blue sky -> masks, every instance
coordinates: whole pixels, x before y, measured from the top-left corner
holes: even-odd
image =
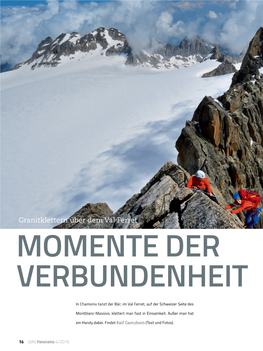
[[[115,1],[92,1],[64,0],[30,1],[16,0],[18,1],[1,1],[1,56],[2,64],[13,66],[17,63],[27,60],[36,49],[38,44],[49,35],[54,39],[62,33],[68,33],[76,31],[83,35],[101,26],[108,28],[112,27],[117,28],[125,34],[133,47],[138,49],[147,46],[150,40],[156,40],[160,42],[178,45],[183,38],[198,35],[212,44],[218,44],[226,48],[233,54],[239,54],[252,38],[259,27],[263,25],[263,1],[242,0],[208,1],[159,1],[155,0]]]

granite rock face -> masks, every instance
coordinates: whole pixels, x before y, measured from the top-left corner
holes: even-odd
[[[215,100],[210,97],[205,97],[198,107],[194,114],[192,121],[187,123],[176,143],[176,147],[178,151],[178,164],[185,168],[190,174],[194,174],[200,168],[211,177],[226,200],[231,201],[233,193],[242,188],[257,192],[262,196],[263,178],[263,147],[262,143],[263,137],[263,79],[259,79],[255,83],[251,82],[231,88],[227,93]],[[260,224],[262,227],[262,218]]]
[[[183,167],[191,174],[201,169],[210,176],[225,199],[231,201],[233,193],[242,188],[256,192],[262,196],[263,178],[263,76],[249,74],[244,76],[244,71],[254,69],[251,64],[250,55],[246,54],[242,63],[241,70],[234,75],[232,85],[228,91],[216,99],[205,97],[196,110],[191,122],[189,120],[176,143],[176,147],[178,151],[178,164]],[[261,28],[249,45],[248,53],[258,54],[261,47],[259,43],[262,33]],[[263,227],[262,216],[256,227]],[[257,71],[259,66],[257,57]],[[245,217],[241,213],[240,218]]]
[[[73,228],[86,229],[102,228],[107,229],[169,229],[198,228],[202,229],[225,228],[242,228],[242,224],[236,215],[228,215],[224,208],[227,204],[211,179],[209,179],[213,192],[218,198],[220,205],[213,202],[210,197],[202,193],[194,193],[192,189],[185,187],[190,177],[189,173],[181,167],[168,161],[147,184],[142,188],[140,193],[135,195],[127,201],[125,205],[112,215],[106,204],[98,204],[94,205],[88,204],[69,218],[67,222],[56,226],[55,229]]]
[[[88,225],[90,229],[98,229],[103,227],[107,225],[106,219],[111,216],[113,212],[106,203],[102,203],[92,204],[88,203],[70,217],[66,222],[62,223],[55,227],[57,229],[80,229],[84,228]]]
[[[232,83],[231,87],[233,87],[237,84],[249,81],[254,78],[258,78],[260,74],[259,72],[259,68],[263,67],[263,27],[260,27],[253,39],[251,41],[248,49],[242,63],[240,70],[233,76]]]
[[[184,229],[220,229],[241,228],[240,221],[236,215],[232,215],[227,214],[225,210],[214,202],[210,200],[208,196],[207,196],[202,193],[197,193],[193,199],[188,203],[187,207],[181,215],[181,224]]]
[[[237,70],[233,64],[230,61],[226,60],[215,69],[210,72],[206,73],[201,77],[204,78],[205,78],[217,76],[221,76],[227,74],[229,74],[237,72]]]

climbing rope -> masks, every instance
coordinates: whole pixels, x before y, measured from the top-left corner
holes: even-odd
[[[224,199],[220,197],[216,197],[213,193],[212,196],[206,191],[200,188],[195,189],[191,188],[188,188],[194,191],[194,194],[180,205],[180,209],[183,210],[185,208],[185,204],[190,200],[191,200],[193,196],[197,194],[199,192],[201,192],[210,196],[211,197],[213,197],[218,200],[219,199],[225,202],[229,205],[233,205],[236,206],[238,205],[233,202],[228,202]],[[185,187],[184,187],[176,194],[178,195]],[[223,206],[218,203],[222,208]]]
[[[191,188],[187,188],[190,189],[195,193],[192,196],[182,203],[180,204],[180,208],[182,211],[185,207],[186,203],[194,197],[197,193],[201,192],[217,199],[218,201],[219,199],[230,205],[238,205],[233,202],[228,202],[224,199],[220,197],[218,197],[213,194],[212,195],[212,196],[206,191],[200,188],[195,189]],[[164,194],[161,210],[161,214],[163,212],[165,212],[165,204],[166,200],[165,198],[171,194],[173,190],[168,193]],[[183,187],[176,193],[176,197],[177,196],[187,187]],[[152,225],[155,227],[159,225],[161,223],[158,221]],[[164,223],[164,228],[166,219],[165,216],[163,221]]]

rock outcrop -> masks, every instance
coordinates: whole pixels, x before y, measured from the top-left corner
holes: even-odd
[[[102,224],[107,225],[105,219],[111,216],[113,212],[106,203],[102,203],[92,204],[88,203],[70,217],[67,221],[62,223],[55,228],[60,229],[78,229],[85,228],[87,224],[90,229],[97,229],[102,227]]]
[[[198,169],[202,169],[206,173],[214,180],[218,188],[226,199],[229,199],[237,189],[244,188],[260,192],[263,185],[263,150],[262,146],[263,128],[262,122],[263,84],[263,80],[257,84],[252,83],[247,83],[229,91],[222,96],[215,100],[210,97],[205,97],[198,107],[194,114],[192,121],[187,123],[176,143],[176,147],[178,151],[178,163],[183,167],[191,174],[195,173]]]
[[[253,39],[251,41],[248,49],[242,62],[240,70],[233,76],[232,83],[231,87],[234,87],[236,84],[245,82],[255,78],[258,78],[260,74],[259,72],[259,68],[263,67],[263,27],[260,27]]]
[[[220,63],[220,61],[223,62],[224,60],[224,55],[222,54],[221,53],[219,48],[217,44],[213,50],[212,50],[210,59],[218,60]]]
[[[236,56],[234,56],[228,55],[226,51],[222,49],[220,49],[218,45],[215,45],[215,46],[212,50],[209,56],[209,59],[214,60],[218,60],[216,61],[223,62],[228,61],[232,63],[233,64],[242,62],[242,61],[244,57],[245,53],[242,52],[240,55]]]
[[[105,204],[88,204],[69,218],[66,222],[55,227],[55,229],[73,228],[88,229],[98,228],[127,229],[143,229],[147,228],[158,229],[180,229],[184,228],[191,229],[197,228],[202,229],[227,228],[242,228],[242,224],[236,215],[229,216],[223,207],[227,204],[221,196],[212,179],[208,178],[210,182],[213,192],[218,198],[220,205],[213,202],[211,198],[202,192],[194,194],[193,190],[185,187],[190,177],[189,173],[181,167],[168,161],[159,171],[143,188],[139,194],[136,194],[130,199],[118,211],[111,215],[110,210]]]
[[[229,74],[237,72],[237,70],[233,64],[230,61],[226,60],[215,69],[210,72],[206,73],[202,75],[202,78],[205,78],[217,76],[221,76],[227,74]]]
[[[231,201],[233,193],[242,188],[257,192],[262,196],[263,178],[263,76],[251,74],[256,65],[258,71],[260,58],[256,57],[251,64],[250,54],[246,54],[242,63],[241,70],[234,75],[232,85],[226,93],[216,99],[205,97],[196,110],[191,122],[189,120],[176,143],[176,147],[178,151],[178,164],[185,168],[190,174],[195,173],[197,169],[201,169],[210,176],[227,201]],[[263,50],[259,43],[262,33],[262,27],[251,42],[247,52],[259,55],[259,48]],[[263,227],[262,217],[257,227]],[[246,74],[243,72],[251,72]],[[245,215],[241,214],[241,218]]]

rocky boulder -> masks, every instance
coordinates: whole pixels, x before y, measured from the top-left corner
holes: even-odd
[[[70,217],[66,222],[62,223],[55,227],[57,229],[81,229],[87,226],[92,229],[98,229],[103,227],[107,224],[106,219],[111,216],[113,212],[106,203],[102,203],[92,204],[88,203]]]

